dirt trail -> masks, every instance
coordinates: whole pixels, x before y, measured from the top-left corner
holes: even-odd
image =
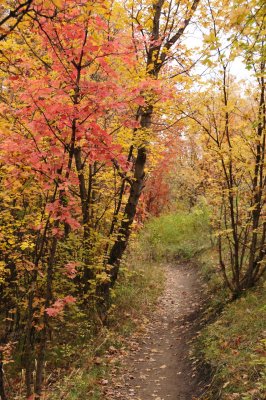
[[[141,339],[131,342],[131,352],[124,358],[122,369],[114,377],[113,384],[105,390],[105,399],[138,400],[191,400],[200,395],[203,385],[201,381],[200,373],[190,359],[189,353],[191,340],[196,334],[199,327],[200,311],[202,307],[202,284],[195,268],[190,263],[166,267],[166,274],[167,278],[165,291],[159,300],[157,308],[151,316],[146,331]]]

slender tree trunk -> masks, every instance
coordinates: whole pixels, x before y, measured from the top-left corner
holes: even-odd
[[[108,261],[108,264],[112,265],[113,267],[110,274],[111,280],[111,286],[113,286],[117,278],[118,271],[119,265],[119,261],[121,258],[127,245],[128,240],[130,235],[130,229],[133,222],[135,216],[140,195],[144,186],[145,171],[144,171],[146,163],[147,153],[147,147],[144,143],[143,146],[139,147],[135,164],[135,168],[134,177],[131,187],[129,197],[125,209],[125,217],[122,222],[121,225],[118,238],[111,250]],[[151,125],[151,120],[154,107],[150,106],[142,112],[140,123],[142,128],[149,129]]]
[[[41,397],[43,382],[45,359],[47,343],[48,329],[49,329],[48,324],[48,318],[46,312],[44,312],[43,320],[44,324],[43,330],[41,332],[40,342],[38,355],[37,360],[36,372],[35,387],[35,391],[37,399]],[[51,251],[48,263],[47,271],[46,286],[46,291],[45,308],[48,308],[50,306],[52,298],[53,272],[58,239],[54,236],[51,247]],[[56,229],[59,225],[58,221],[56,221],[55,225]]]
[[[25,380],[27,397],[30,397],[32,393],[32,379],[33,367],[32,362],[33,364],[32,356],[34,344],[32,342],[32,330],[33,308],[33,299],[34,295],[32,291],[29,295],[28,304],[28,314],[26,327],[25,338],[25,343],[23,355],[23,361],[25,369]]]
[[[3,362],[3,356],[1,351],[0,353],[0,394],[1,400],[7,400],[6,394],[5,391],[4,379]]]
[[[261,72],[262,76],[260,80],[260,99],[258,117],[259,122],[257,130],[257,137],[259,141],[256,147],[256,162],[254,170],[253,189],[254,198],[253,200],[255,208],[252,213],[252,236],[250,249],[248,270],[246,276],[245,284],[248,288],[254,285],[257,272],[256,270],[258,264],[261,260],[256,261],[257,244],[259,239],[258,229],[262,215],[261,214],[263,205],[262,203],[263,187],[265,183],[264,180],[265,143],[265,130],[266,126],[265,115],[265,83],[264,79],[265,67],[265,62],[262,62],[261,67]],[[263,239],[258,249],[261,254],[263,259],[265,253],[261,251],[265,244]],[[261,237],[265,237],[263,233]]]

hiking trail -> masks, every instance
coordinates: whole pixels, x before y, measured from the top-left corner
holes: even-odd
[[[114,368],[112,375],[112,380],[106,387],[104,391],[104,399],[113,400],[191,400],[200,395],[203,389],[205,376],[199,369],[196,361],[190,359],[191,342],[200,328],[200,316],[203,308],[202,293],[204,287],[195,266],[190,263],[179,263],[175,265],[165,267],[166,280],[165,289],[157,304],[156,308],[150,316],[145,331],[142,336],[132,337],[129,346],[129,353],[122,358],[122,368]]]

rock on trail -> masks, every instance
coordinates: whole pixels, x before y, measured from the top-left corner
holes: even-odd
[[[190,358],[190,342],[196,335],[199,328],[202,305],[202,284],[195,268],[190,263],[166,267],[166,287],[158,302],[156,309],[150,317],[144,335],[137,340],[132,339],[129,354],[123,359],[121,368],[113,376],[113,380],[105,387],[104,399],[109,400],[190,400],[195,399],[200,395],[203,386],[199,372]]]

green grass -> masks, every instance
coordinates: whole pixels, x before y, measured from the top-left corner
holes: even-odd
[[[211,367],[212,375],[212,382],[203,399],[208,400],[264,400],[266,391],[266,296],[265,285],[247,291],[242,297],[235,301],[228,301],[231,297],[230,290],[226,287],[219,271],[218,253],[214,245],[197,255],[195,260],[201,268],[202,275],[207,287],[206,291],[208,297],[207,306],[205,312],[206,325],[199,335],[195,350],[196,358],[200,358]]]
[[[177,258],[190,259],[201,252],[210,247],[210,240],[209,221],[208,210],[204,205],[200,207],[196,207],[190,212],[179,212],[173,213],[152,219],[147,223],[140,235],[140,251],[148,258],[152,260],[170,260]]]
[[[101,394],[97,384],[99,380],[105,373],[103,368],[97,367],[92,367],[88,369],[73,369],[69,375],[67,375],[60,381],[57,384],[47,395],[48,395],[47,399],[54,400],[64,399],[67,400],[79,400],[87,398],[91,400],[101,400]]]

